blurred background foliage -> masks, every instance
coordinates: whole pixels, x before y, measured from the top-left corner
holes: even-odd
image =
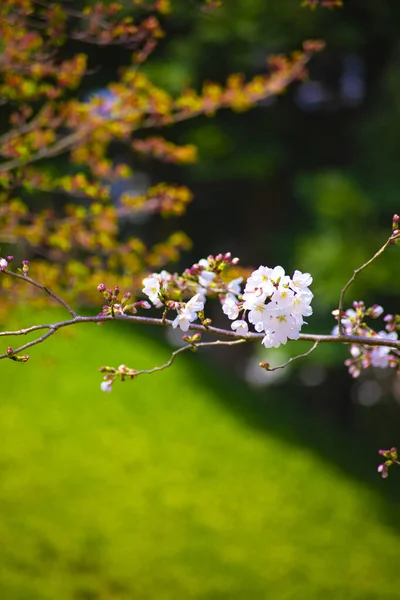
[[[308,79],[289,87],[286,93],[242,114],[223,111],[211,118],[204,117],[174,126],[165,132],[167,137],[179,143],[195,143],[199,149],[199,161],[190,167],[169,169],[150,164],[149,169],[154,176],[174,176],[193,189],[195,199],[183,219],[184,227],[193,240],[193,261],[208,253],[228,250],[239,256],[244,265],[281,264],[289,271],[295,268],[311,272],[314,278],[314,315],[309,320],[310,330],[328,332],[332,326],[331,312],[337,305],[340,290],[354,270],[374,254],[388,236],[392,214],[399,211],[397,169],[400,116],[398,100],[400,40],[397,27],[400,17],[400,6],[394,1],[345,2],[342,9],[300,9],[298,0],[289,0],[283,4],[254,0],[247,2],[232,0],[210,14],[202,13],[197,2],[177,2],[178,11],[166,23],[167,35],[153,59],[145,67],[153,79],[173,91],[187,84],[198,86],[205,79],[223,82],[229,72],[242,72],[251,75],[265,68],[265,58],[272,54],[289,52],[299,48],[304,39],[324,39],[327,48],[310,62]],[[336,376],[345,355],[342,348],[320,349],[311,359],[323,368],[318,387],[331,386],[331,376],[336,383],[336,396],[346,400],[333,399],[340,422],[354,416],[353,402],[371,406],[381,401],[391,404],[394,398],[400,400],[398,383],[382,381],[382,374],[369,373],[361,394],[358,384]],[[399,312],[400,281],[397,275],[399,260],[398,252],[393,247],[356,280],[347,297],[347,305],[362,298],[368,303],[381,303],[388,312]],[[174,225],[156,220],[161,231]]]
[[[343,366],[347,348],[324,347],[280,376],[268,377],[256,365],[261,359],[276,364],[308,348],[295,344],[270,355],[232,350],[181,359],[170,371],[115,387],[111,398],[97,391],[96,367],[123,362],[139,368],[161,363],[169,355],[159,334],[100,329],[69,332],[35,349],[28,365],[4,364],[2,439],[1,537],[3,541],[0,596],[6,600],[44,599],[109,600],[131,598],[183,599],[342,598],[391,600],[398,595],[399,524],[394,506],[400,490],[396,471],[383,483],[375,472],[378,448],[398,443],[400,385],[389,373],[372,371],[353,382]],[[353,0],[339,10],[300,9],[300,0],[227,0],[219,10],[205,13],[198,1],[175,0],[176,11],[164,19],[167,36],[145,68],[155,82],[173,91],[208,80],[224,81],[230,72],[253,74],[263,70],[268,55],[293,51],[307,38],[324,39],[327,48],[311,62],[308,79],[291,87],[285,95],[240,115],[224,110],[211,119],[203,117],[162,130],[166,138],[177,143],[195,143],[199,149],[199,163],[183,168],[142,160],[136,169],[153,181],[164,179],[190,185],[195,198],[179,225],[194,241],[192,253],[186,253],[182,267],[212,252],[231,251],[247,266],[282,264],[289,271],[296,268],[313,274],[314,312],[308,331],[329,333],[334,323],[329,313],[337,306],[340,289],[355,269],[381,246],[390,233],[391,215],[399,211],[398,186],[400,70],[398,66],[400,6],[397,0]],[[387,311],[399,312],[398,250],[391,248],[353,285],[346,299],[381,303]],[[102,88],[130,54],[117,47],[90,57],[104,64],[88,81],[86,94]],[[154,242],[176,229],[176,222],[157,218],[133,226]]]

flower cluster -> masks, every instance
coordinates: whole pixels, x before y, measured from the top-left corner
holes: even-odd
[[[286,343],[288,339],[298,339],[304,318],[312,314],[311,303],[314,294],[308,289],[312,281],[311,275],[296,270],[292,278],[285,274],[284,269],[279,266],[272,268],[261,266],[247,279],[243,294],[241,288],[243,277],[235,278],[228,282],[220,276],[227,266],[237,264],[238,258],[232,258],[230,252],[202,259],[184,272],[182,276],[172,275],[165,271],[154,273],[143,280],[143,291],[157,308],[165,306],[167,310],[177,310],[177,315],[173,323],[174,328],[179,326],[183,331],[187,331],[191,322],[203,313],[206,297],[212,295],[219,297],[223,311],[233,322],[230,327],[239,335],[244,336],[248,335],[250,322],[258,333],[264,332],[263,345],[267,348],[276,347]],[[187,302],[181,302],[183,293],[192,293],[196,294]]]
[[[240,295],[240,283],[244,280],[240,277],[227,283],[222,279],[222,272],[229,266],[236,265],[239,259],[233,258],[229,252],[215,256],[211,255],[206,259],[202,259],[184,271],[182,275],[172,274],[164,270],[159,273],[154,273],[142,280],[143,287],[142,292],[148,297],[155,307],[160,308],[164,306],[167,311],[176,310],[177,315],[172,325],[175,329],[179,326],[182,331],[187,331],[190,324],[198,318],[199,314],[202,315],[207,296],[226,295],[231,293]],[[211,324],[211,319],[202,319],[202,324]],[[185,297],[194,294],[189,301],[184,301]]]
[[[371,338],[387,339],[389,341],[396,341],[398,337],[397,331],[400,330],[400,316],[388,314],[382,319],[386,324],[384,330],[376,331],[369,325],[365,322],[365,318],[376,319],[382,316],[384,312],[382,306],[376,305],[366,308],[364,302],[353,302],[353,307],[341,313],[341,327],[344,335],[350,335],[363,336]],[[349,372],[355,379],[361,374],[362,370],[369,367],[386,368],[388,367],[400,369],[400,354],[398,350],[389,346],[378,345],[376,346],[364,346],[360,344],[351,344],[350,349],[351,358],[346,360],[345,365],[349,368]],[[339,324],[331,332],[335,335],[339,335]],[[339,310],[334,310],[333,314],[338,321]]]
[[[248,332],[248,325],[245,316],[254,327],[255,331],[265,333],[262,343],[266,348],[277,347],[286,343],[288,339],[298,339],[302,325],[305,323],[303,317],[309,317],[312,313],[311,302],[314,294],[308,289],[312,281],[311,275],[296,270],[292,278],[287,275],[281,265],[273,268],[261,266],[247,279],[241,303],[233,292],[228,293],[223,302],[223,312],[234,321],[231,326],[233,330],[245,336]],[[243,310],[242,319],[236,319]]]

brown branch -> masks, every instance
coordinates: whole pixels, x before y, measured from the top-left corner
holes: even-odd
[[[76,317],[77,313],[60,297],[51,290],[27,276],[28,275],[13,272],[8,270],[4,270],[3,272],[11,276],[24,281],[42,290],[55,300],[62,306],[67,310],[72,317]]]
[[[98,315],[85,317],[77,315],[72,319],[51,324],[46,324],[38,325],[23,329],[12,331],[0,332],[0,337],[25,335],[31,332],[45,329],[52,331],[51,335],[60,329],[82,323],[99,323],[109,321],[122,321],[137,324],[165,327],[172,327],[173,321],[168,319],[163,322],[162,318],[144,317],[132,315],[119,315],[111,316]],[[298,339],[300,341],[307,341],[317,343],[328,343],[355,344],[372,347],[382,346],[389,347],[400,350],[400,340],[389,340],[384,338],[349,335],[331,335],[309,334],[301,334]],[[224,337],[241,343],[261,341],[265,334],[249,333],[245,336],[240,336],[231,330],[227,330],[211,326],[205,327],[199,324],[190,324],[189,330],[218,337]],[[30,347],[42,342],[48,337],[48,333],[29,343]],[[22,351],[28,347],[25,345],[13,350],[14,355]],[[0,354],[0,359],[9,358],[9,354]],[[227,345],[225,341],[217,340],[220,344]],[[204,341],[203,345],[209,343]],[[294,342],[298,340],[290,340]],[[214,341],[212,345],[216,345]]]
[[[201,347],[220,346],[231,346],[241,344],[246,342],[245,338],[232,341],[225,341],[217,340],[213,342],[201,342],[193,344],[189,344],[180,348],[172,353],[170,358],[167,362],[160,366],[155,367],[151,369],[144,370],[134,371],[134,377],[144,374],[151,374],[155,372],[161,371],[171,366],[173,363],[177,355],[188,350],[194,351]]]

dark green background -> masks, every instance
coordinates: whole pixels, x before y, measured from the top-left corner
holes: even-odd
[[[238,599],[328,599],[391,600],[399,597],[397,505],[400,475],[394,471],[386,482],[377,475],[378,448],[396,444],[399,438],[398,383],[379,372],[367,372],[360,381],[352,381],[343,365],[347,348],[321,347],[311,358],[288,371],[288,377],[254,391],[241,380],[251,357],[248,350],[182,357],[170,371],[115,386],[111,395],[101,394],[96,369],[104,363],[148,368],[165,361],[170,353],[157,333],[81,326],[33,349],[29,363],[2,362],[0,528],[1,547],[0,597],[9,600]],[[309,65],[310,80],[323,88],[326,99],[312,110],[299,106],[300,83],[295,84],[277,100],[240,115],[225,110],[212,119],[204,117],[159,132],[172,141],[199,145],[200,163],[185,169],[138,161],[136,169],[148,172],[151,179],[187,183],[195,192],[195,200],[181,221],[158,218],[134,228],[146,241],[155,242],[179,227],[189,232],[195,247],[180,266],[213,252],[231,250],[246,265],[277,265],[309,272],[314,276],[314,313],[305,332],[329,332],[334,324],[329,312],[337,306],[340,290],[355,268],[374,253],[389,235],[392,214],[399,211],[398,190],[400,70],[398,66],[400,6],[396,0],[346,1],[342,10],[301,10],[299,1],[233,0],[209,15],[202,11],[200,3],[181,1],[165,23],[168,34],[145,69],[155,81],[176,93],[188,82],[198,88],[205,78],[223,82],[229,73],[241,71],[251,75],[263,70],[265,57],[298,49],[305,38],[323,38],[328,46]],[[347,298],[382,304],[387,311],[399,312],[398,248],[393,247],[352,286]],[[129,64],[129,53],[121,49],[101,51],[71,43],[65,52],[89,51],[91,66],[102,65],[87,81],[82,97],[107,85],[120,65]],[[364,94],[351,106],[341,90],[349,58],[359,60]],[[288,357],[280,352],[262,355],[260,347],[254,360],[270,360],[274,365]],[[16,314],[14,326],[32,324],[32,313]],[[56,317],[38,314],[34,317],[39,323]],[[290,345],[289,352],[304,351],[306,346]],[[119,160],[121,148],[111,148]]]

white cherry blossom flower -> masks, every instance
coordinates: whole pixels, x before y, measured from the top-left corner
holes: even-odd
[[[110,380],[106,380],[102,382],[100,387],[103,392],[107,392],[108,393],[112,391],[112,383],[114,383]]]
[[[182,331],[188,331],[190,323],[197,319],[198,315],[196,314],[200,311],[204,309],[204,302],[202,299],[200,294],[196,294],[187,303],[182,305],[178,310],[177,316],[173,322],[171,326],[175,329],[179,326]]]
[[[281,344],[286,344],[288,339],[298,339],[299,335],[299,329],[300,329],[296,320],[285,308],[278,308],[271,310],[271,318],[268,327],[265,331],[266,334],[262,341],[262,343],[266,348],[277,347]]]
[[[183,312],[178,314],[172,323],[172,327],[175,329],[179,326],[180,329],[185,332],[188,331],[191,321],[188,317],[187,313]]]
[[[271,301],[276,303],[279,307],[289,306],[293,305],[293,303],[295,296],[294,292],[288,287],[284,285],[279,285],[271,297]]]
[[[210,265],[209,261],[207,259],[203,258],[204,259],[200,259],[198,263],[199,265],[205,267],[203,268],[208,268]]]
[[[301,290],[307,290],[310,285],[311,285],[313,280],[312,276],[308,273],[302,273],[295,269],[291,282],[291,286],[294,291]]]
[[[223,312],[227,315],[229,319],[233,320],[237,319],[237,318],[239,314],[239,308],[234,296],[227,295],[223,304],[222,303],[222,308]]]
[[[232,330],[236,331],[239,335],[247,335],[248,333],[248,326],[247,322],[241,319],[242,320],[237,320],[233,322],[232,322],[231,326]]]
[[[311,307],[311,302],[313,298],[313,294],[308,290],[307,292],[300,292],[296,293],[292,299],[292,314],[298,314],[307,317],[312,315],[313,311]]]
[[[142,292],[149,297],[150,301],[158,308],[162,307],[162,303],[159,298],[159,295],[161,288],[168,288],[168,281],[171,276],[169,272],[164,270],[159,273],[155,273],[143,279],[142,283],[144,286]]]
[[[286,285],[288,284],[290,280],[289,276],[285,276],[285,270],[280,266],[276,266],[275,268],[271,270],[270,277],[270,278],[275,284],[278,283],[281,285]]]
[[[160,282],[159,275],[155,273],[143,279],[142,283],[144,286],[142,292],[149,297],[150,301],[155,305],[160,302],[158,296],[160,289]]]
[[[253,305],[248,314],[248,318],[249,322],[253,324],[257,332],[264,330],[270,320],[271,312],[271,304],[267,305],[262,302]]]
[[[252,298],[256,297],[258,299],[262,297],[265,299],[268,296],[272,295],[275,289],[273,283],[270,278],[270,276],[273,270],[267,267],[260,266],[247,280],[243,296],[243,300],[251,302]]]
[[[237,296],[241,294],[241,285],[240,285],[243,281],[243,277],[239,277],[235,279],[234,279],[228,283],[227,288],[228,292]]]
[[[192,312],[196,312],[196,313],[204,309],[204,301],[200,299],[200,294],[197,294],[191,298],[186,304],[186,310]]]
[[[211,271],[202,271],[200,275],[199,276],[199,283],[203,288],[207,289],[215,277],[215,273]]]

